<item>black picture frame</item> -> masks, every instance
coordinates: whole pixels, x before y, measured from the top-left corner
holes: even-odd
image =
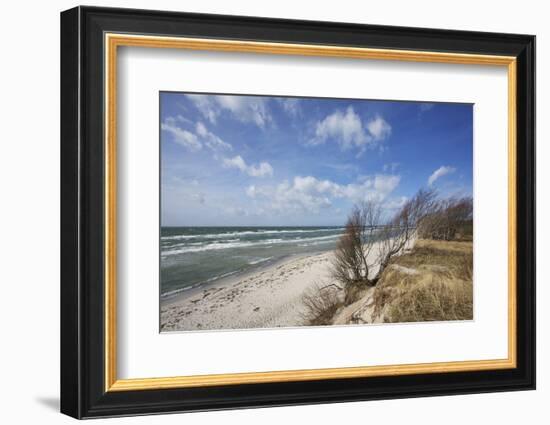
[[[535,37],[530,35],[504,34],[321,22],[91,7],[78,7],[61,12],[61,412],[76,418],[82,418],[306,404],[535,389]],[[130,33],[305,44],[513,56],[517,59],[517,367],[512,369],[288,382],[111,392],[105,392],[104,291],[104,144],[104,32]]]

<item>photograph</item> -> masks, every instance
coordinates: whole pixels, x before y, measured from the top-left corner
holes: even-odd
[[[161,92],[159,120],[160,144],[160,332],[266,328],[473,320],[473,104],[453,103],[199,93]]]

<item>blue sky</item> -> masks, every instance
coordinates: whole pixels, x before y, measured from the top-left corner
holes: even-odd
[[[160,98],[161,174],[161,218],[163,226],[261,226],[342,225],[353,204],[368,199],[380,202],[389,216],[421,187],[434,187],[442,197],[472,195],[473,107],[467,104],[433,103],[336,99],[191,94],[162,92]]]

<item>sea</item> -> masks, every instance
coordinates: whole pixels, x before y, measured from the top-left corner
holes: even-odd
[[[162,227],[160,248],[161,264],[161,299],[166,300],[191,289],[212,284],[217,280],[262,267],[290,256],[320,253],[334,249],[337,241],[343,232],[343,227],[332,227]]]

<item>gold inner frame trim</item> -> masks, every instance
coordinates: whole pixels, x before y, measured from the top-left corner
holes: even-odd
[[[403,375],[423,373],[440,373],[505,369],[515,368],[517,364],[516,341],[516,288],[517,220],[516,172],[517,138],[516,119],[516,58],[512,56],[501,56],[436,52],[297,44],[137,35],[106,33],[104,41],[105,51],[105,188],[105,356],[105,391],[127,391],[263,383]],[[116,163],[117,109],[117,50],[119,46],[217,51],[288,55],[314,56],[396,61],[503,66],[507,68],[508,78],[508,358],[502,359],[353,367],[221,374],[123,379],[117,379],[116,269],[117,199]]]

